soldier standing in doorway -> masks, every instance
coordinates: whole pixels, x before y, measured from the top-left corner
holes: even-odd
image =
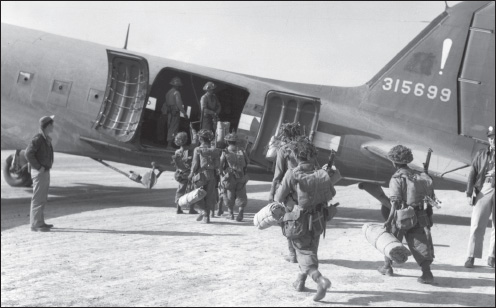
[[[207,92],[201,97],[200,101],[201,105],[202,119],[201,128],[215,132],[216,127],[216,123],[221,110],[221,105],[217,97],[212,91],[217,87],[213,82],[209,81],[204,85],[203,90]]]
[[[179,87],[183,85],[179,77],[174,77],[169,84],[173,86],[166,94],[164,103],[161,109],[161,115],[158,121],[157,126],[157,130],[158,140],[163,142],[165,135],[165,122],[167,122],[167,146],[172,148],[172,144],[174,137],[177,132],[179,127],[180,115],[181,112],[187,117],[183,104],[180,92],[179,91]]]

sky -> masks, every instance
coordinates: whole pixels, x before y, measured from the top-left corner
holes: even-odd
[[[128,24],[131,24],[128,50],[245,74],[296,82],[342,86],[356,86],[366,83],[433,19],[445,9],[445,1],[398,1],[368,2],[364,1],[296,2],[107,2],[59,2],[1,1],[1,22],[116,47],[123,47]],[[461,1],[448,1],[448,5],[452,6]]]

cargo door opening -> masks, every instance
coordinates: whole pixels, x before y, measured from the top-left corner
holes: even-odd
[[[97,118],[93,126],[96,130],[121,142],[128,142],[132,141],[138,128],[142,112],[145,106],[147,94],[149,74],[147,60],[141,57],[111,50],[107,50],[109,69],[106,90],[104,100]]]
[[[273,135],[277,135],[281,124],[292,122],[298,122],[302,125],[303,133],[313,140],[317,128],[320,110],[320,99],[312,97],[308,97],[287,93],[272,91],[267,94],[265,102],[264,111],[258,135],[251,154],[252,160],[258,164],[271,169],[274,163],[266,158],[267,148]]]
[[[185,110],[189,113],[190,120],[181,115],[178,132],[185,131],[188,135],[188,145],[191,141],[190,130],[190,122],[199,122],[201,118],[200,98],[206,93],[203,89],[206,82],[211,81],[215,83],[216,87],[214,91],[221,105],[221,111],[219,115],[219,122],[230,122],[230,131],[236,131],[239,124],[240,118],[245,104],[250,93],[245,89],[229,83],[184,71],[178,70],[171,68],[163,68],[155,79],[151,88],[148,103],[144,111],[140,133],[142,146],[147,148],[164,149],[167,145],[167,140],[159,140],[159,127],[158,123],[162,107],[165,102],[166,93],[173,87],[169,84],[174,77],[179,77],[183,85],[179,89]],[[167,122],[165,126],[164,136],[167,136]],[[175,143],[171,146],[176,148]]]

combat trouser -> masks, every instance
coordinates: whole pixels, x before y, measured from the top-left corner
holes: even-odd
[[[33,181],[33,196],[31,201],[30,218],[30,223],[32,228],[37,228],[41,227],[45,225],[44,214],[44,209],[47,202],[49,186],[50,184],[50,170],[45,170],[43,173],[33,168],[32,168],[31,172],[31,176]]]
[[[320,238],[321,233],[317,233],[312,231],[308,231],[304,236],[298,239],[293,239],[291,241],[296,253],[298,263],[302,274],[310,275],[314,280],[319,278],[320,274],[318,271],[318,256],[317,256]]]
[[[165,114],[161,114],[157,121],[157,140],[162,142],[165,141],[165,132],[167,119],[167,115]]]
[[[232,210],[235,204],[241,208],[246,207],[247,203],[247,199],[246,186],[248,179],[245,175],[243,178],[236,179],[232,174],[231,176],[222,180],[222,184],[224,189],[224,193],[223,198],[227,207]]]
[[[394,230],[397,228],[393,228],[392,234],[401,242],[403,241],[403,237],[405,237],[409,248],[414,258],[419,266],[423,266],[430,265],[432,262],[434,257],[433,254],[432,244],[426,234],[424,227],[420,227],[418,224],[411,229],[406,231],[402,230]]]
[[[174,137],[176,133],[177,133],[179,128],[180,114],[179,112],[174,112],[170,114],[168,114],[168,121],[167,125],[168,129],[167,134],[167,142],[171,143],[174,141]]]
[[[206,184],[202,186],[203,188],[207,193],[206,197],[203,199],[197,202],[198,208],[206,212],[205,214],[210,214],[210,211],[214,211],[217,198],[216,184],[216,180],[214,176],[209,180],[207,180]],[[195,185],[195,188],[199,188],[199,187]]]
[[[495,244],[495,228],[494,215],[495,207],[494,191],[485,195],[479,192],[476,199],[476,203],[474,206],[471,219],[470,240],[469,238],[468,257],[482,258],[484,236],[490,216],[492,215],[492,228],[490,242],[490,256],[494,258]]]

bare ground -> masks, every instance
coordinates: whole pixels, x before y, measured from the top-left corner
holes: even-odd
[[[442,209],[436,211],[433,232],[437,258],[432,268],[436,278],[435,285],[422,285],[415,282],[421,271],[411,257],[406,264],[396,267],[394,277],[382,277],[375,269],[382,264],[382,256],[362,237],[361,226],[365,223],[382,223],[378,202],[356,186],[338,187],[336,200],[341,203],[337,217],[329,223],[326,239],[321,241],[319,255],[321,272],[332,280],[332,288],[321,303],[311,301],[317,285],[308,279],[306,292],[297,293],[290,287],[298,271],[297,265],[287,263],[281,258],[286,252],[286,241],[276,226],[260,232],[252,224],[252,215],[265,205],[270,183],[251,181],[248,186],[249,204],[245,220],[242,224],[215,217],[210,225],[199,224],[192,215],[176,215],[173,203],[175,184],[171,173],[163,174],[155,189],[147,190],[87,158],[56,154],[48,205],[45,211],[47,222],[56,225],[51,233],[38,233],[29,231],[29,208],[31,189],[8,187],[2,176],[1,190],[1,306],[330,306],[495,306],[495,270],[486,265],[490,228],[486,234],[484,259],[476,261],[477,268],[464,269],[471,213],[462,193],[451,191],[438,192],[439,198],[444,201]],[[144,173],[145,169],[114,164],[124,169]],[[12,152],[2,151],[2,161]]]

